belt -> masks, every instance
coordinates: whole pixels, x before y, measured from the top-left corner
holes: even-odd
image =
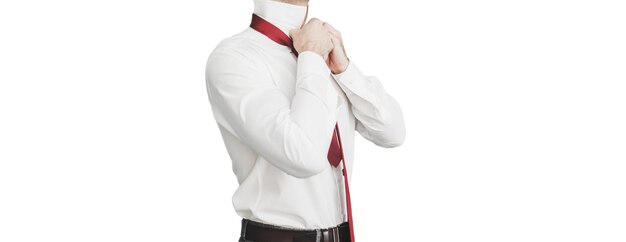
[[[242,224],[241,237],[248,241],[255,242],[350,242],[350,234],[348,222],[345,222],[335,227],[311,230],[301,230],[281,227],[257,222],[246,219],[242,219]]]

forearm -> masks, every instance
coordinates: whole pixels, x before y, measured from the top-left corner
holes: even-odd
[[[393,147],[398,146],[404,142],[405,136],[405,127],[403,113],[399,103],[390,95],[386,91],[378,79],[374,77],[366,77],[361,72],[353,63],[350,63],[345,71],[338,75],[332,75],[346,94],[352,105],[352,111],[358,121],[357,130],[365,137],[380,146],[387,147]]]
[[[326,153],[332,134],[333,126],[336,120],[337,92],[332,86],[329,71],[321,57],[304,53],[299,59],[295,92],[293,97],[286,96],[270,77],[261,63],[250,62],[248,58],[235,51],[216,50],[209,59],[207,66],[207,82],[209,95],[217,122],[261,156],[278,168],[295,177],[310,177],[327,168]]]

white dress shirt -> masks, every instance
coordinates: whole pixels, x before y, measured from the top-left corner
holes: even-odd
[[[341,167],[332,167],[326,159],[336,121],[339,126],[349,178],[353,167],[355,130],[368,140],[382,147],[396,147],[404,142],[405,130],[402,112],[396,100],[387,94],[380,82],[374,77],[366,77],[351,61],[344,73],[332,75],[323,58],[314,52],[306,51],[295,57],[289,47],[280,45],[249,27],[242,32],[221,41],[209,57],[206,68],[206,83],[213,113],[232,163],[232,168],[240,184],[231,200],[238,215],[254,221],[292,228],[303,229],[328,228],[347,221],[344,187]],[[254,13],[276,26],[288,35],[289,30],[299,28],[306,17],[307,7],[266,0],[255,0]],[[369,161],[387,165],[391,161]]]

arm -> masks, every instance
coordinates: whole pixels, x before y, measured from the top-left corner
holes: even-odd
[[[302,178],[312,176],[321,172],[328,167],[326,153],[330,144],[332,132],[337,118],[337,110],[338,98],[336,90],[332,87],[329,69],[321,56],[310,51],[301,53],[298,58],[295,96],[291,99],[284,95],[269,76],[262,63],[255,63],[243,53],[231,48],[219,48],[212,53],[207,64],[207,87],[217,122],[228,129],[243,142],[277,168],[293,176]]]
[[[361,135],[378,146],[389,148],[399,146],[404,142],[405,136],[405,128],[403,114],[397,101],[387,93],[377,78],[364,76],[361,72],[348,58],[343,43],[341,33],[335,29],[329,24],[324,24],[331,35],[331,39],[335,47],[329,55],[329,66],[335,79],[346,95],[352,105],[352,111],[357,120],[356,129]]]
[[[354,115],[357,120],[356,129],[360,134],[368,140],[379,146],[388,148],[400,146],[404,142],[405,136],[405,125],[402,111],[397,101],[387,93],[378,79],[374,77],[364,76],[358,68],[351,61],[345,70],[339,74],[333,74],[334,78],[345,93],[352,105],[352,110]]]

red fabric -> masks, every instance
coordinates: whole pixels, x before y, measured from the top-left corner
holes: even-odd
[[[298,56],[298,52],[295,49],[293,45],[292,39],[283,32],[278,28],[257,15],[253,13],[251,22],[250,27],[263,34],[275,42],[282,45],[290,47],[292,49],[292,53]]]
[[[329,162],[332,166],[337,167],[341,162],[343,165],[343,172],[346,197],[347,210],[351,241],[354,242],[354,234],[352,217],[351,206],[351,202],[348,181],[348,177],[346,164],[344,158],[338,123],[336,123],[328,153],[327,158]],[[297,56],[298,54],[293,45],[292,39],[278,28],[255,14],[253,14],[250,26],[252,28],[279,44],[290,47],[293,53]]]
[[[338,123],[336,123],[335,130],[335,131],[337,138],[339,144],[337,149],[339,149],[341,154],[341,160],[343,164],[343,170],[344,182],[346,194],[346,202],[347,206],[348,220],[350,232],[350,237],[352,242],[354,242],[355,241],[354,236],[353,224],[351,208],[351,201],[349,188],[348,183],[348,179],[347,168],[345,160],[343,154],[343,152],[339,129],[338,127]],[[332,142],[331,143],[331,150],[333,149]],[[329,149],[329,156],[331,151]],[[333,166],[335,166],[335,167],[339,164]]]
[[[337,167],[341,161],[343,156],[341,148],[338,140],[337,133],[338,127],[338,123],[336,123],[335,130],[334,129],[332,140],[329,149],[328,153],[327,158],[331,164],[335,167]]]

